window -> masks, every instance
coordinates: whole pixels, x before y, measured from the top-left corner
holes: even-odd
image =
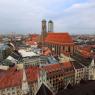
[[[8,91],[10,89],[7,88],[6,90]]]
[[[14,90],[14,88],[11,89]]]
[[[11,95],[9,92],[7,95]]]
[[[2,90],[3,93],[5,90]]]
[[[14,93],[16,92],[12,92],[12,95],[16,94]]]

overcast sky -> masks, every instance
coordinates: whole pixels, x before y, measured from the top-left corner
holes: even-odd
[[[0,33],[12,33],[10,32],[20,33],[20,32],[25,34],[26,33],[40,33],[41,31],[41,20],[44,19],[49,20],[53,20],[54,24],[54,31],[57,32],[68,32],[73,34],[86,33],[94,33],[95,31],[95,0],[0,0]]]

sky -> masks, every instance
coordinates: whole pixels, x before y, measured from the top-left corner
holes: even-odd
[[[24,34],[31,33],[41,33],[41,23],[42,19],[46,19],[47,23],[50,19],[51,20],[54,22],[54,32],[68,32],[72,34],[90,34],[95,32],[95,0],[0,0],[0,34],[12,33],[20,33]]]

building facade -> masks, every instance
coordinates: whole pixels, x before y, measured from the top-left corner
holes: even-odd
[[[44,45],[48,47],[52,50],[53,54],[57,55],[61,55],[59,54],[66,52],[73,53],[74,51],[74,44],[71,36],[67,33],[48,33],[45,39],[44,44]]]
[[[78,83],[83,79],[88,80],[95,80],[95,64],[94,59],[93,59],[88,67],[83,65],[82,63],[78,63],[75,61],[67,61],[62,63],[50,64],[46,65],[34,66],[28,66],[26,69],[24,68],[20,70],[18,70],[15,68],[14,67],[7,70],[7,72],[4,71],[3,76],[1,72],[0,76],[0,95],[46,95],[44,94],[38,94],[42,92],[40,91],[42,88],[47,90],[50,94],[51,95],[56,95],[56,93],[62,90],[67,88],[70,83],[72,86]]]
[[[10,69],[6,72],[3,72],[3,76],[1,77],[0,78],[0,95],[22,95],[22,84],[21,80],[22,82],[23,73],[20,69],[20,71],[16,71],[16,69],[14,68]]]
[[[82,64],[75,62],[77,61],[73,61],[71,62],[74,68],[75,73],[75,77],[74,81],[75,79],[75,84],[81,83],[80,82],[83,78],[83,80],[87,79],[85,77],[86,72],[85,74],[85,66],[82,65]]]

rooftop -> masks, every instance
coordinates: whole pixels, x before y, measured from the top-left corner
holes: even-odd
[[[73,41],[72,37],[67,33],[48,33],[46,39],[45,37],[45,42],[53,43],[60,44],[58,43],[63,44],[69,44],[67,43],[71,44],[74,44]]]
[[[21,57],[29,57],[36,56],[40,56],[32,51],[27,51],[23,49],[21,49],[17,51],[23,56]]]
[[[7,72],[3,72],[4,75],[1,77],[0,78],[0,89],[4,89],[9,87],[13,87],[21,85],[22,77],[23,73],[22,75],[22,70],[18,71],[14,68],[9,69]],[[0,74],[2,74],[1,72]]]
[[[72,64],[75,68],[75,69],[79,69],[84,67],[84,66],[76,61],[73,61],[71,62]]]
[[[28,81],[28,82],[32,82],[37,81],[37,80],[39,73],[39,69],[40,71],[39,67],[31,67],[26,69],[26,73]]]
[[[92,58],[86,58],[81,55],[82,54],[75,53],[72,55],[71,56],[75,61],[84,65],[85,66],[89,66],[92,60]]]

